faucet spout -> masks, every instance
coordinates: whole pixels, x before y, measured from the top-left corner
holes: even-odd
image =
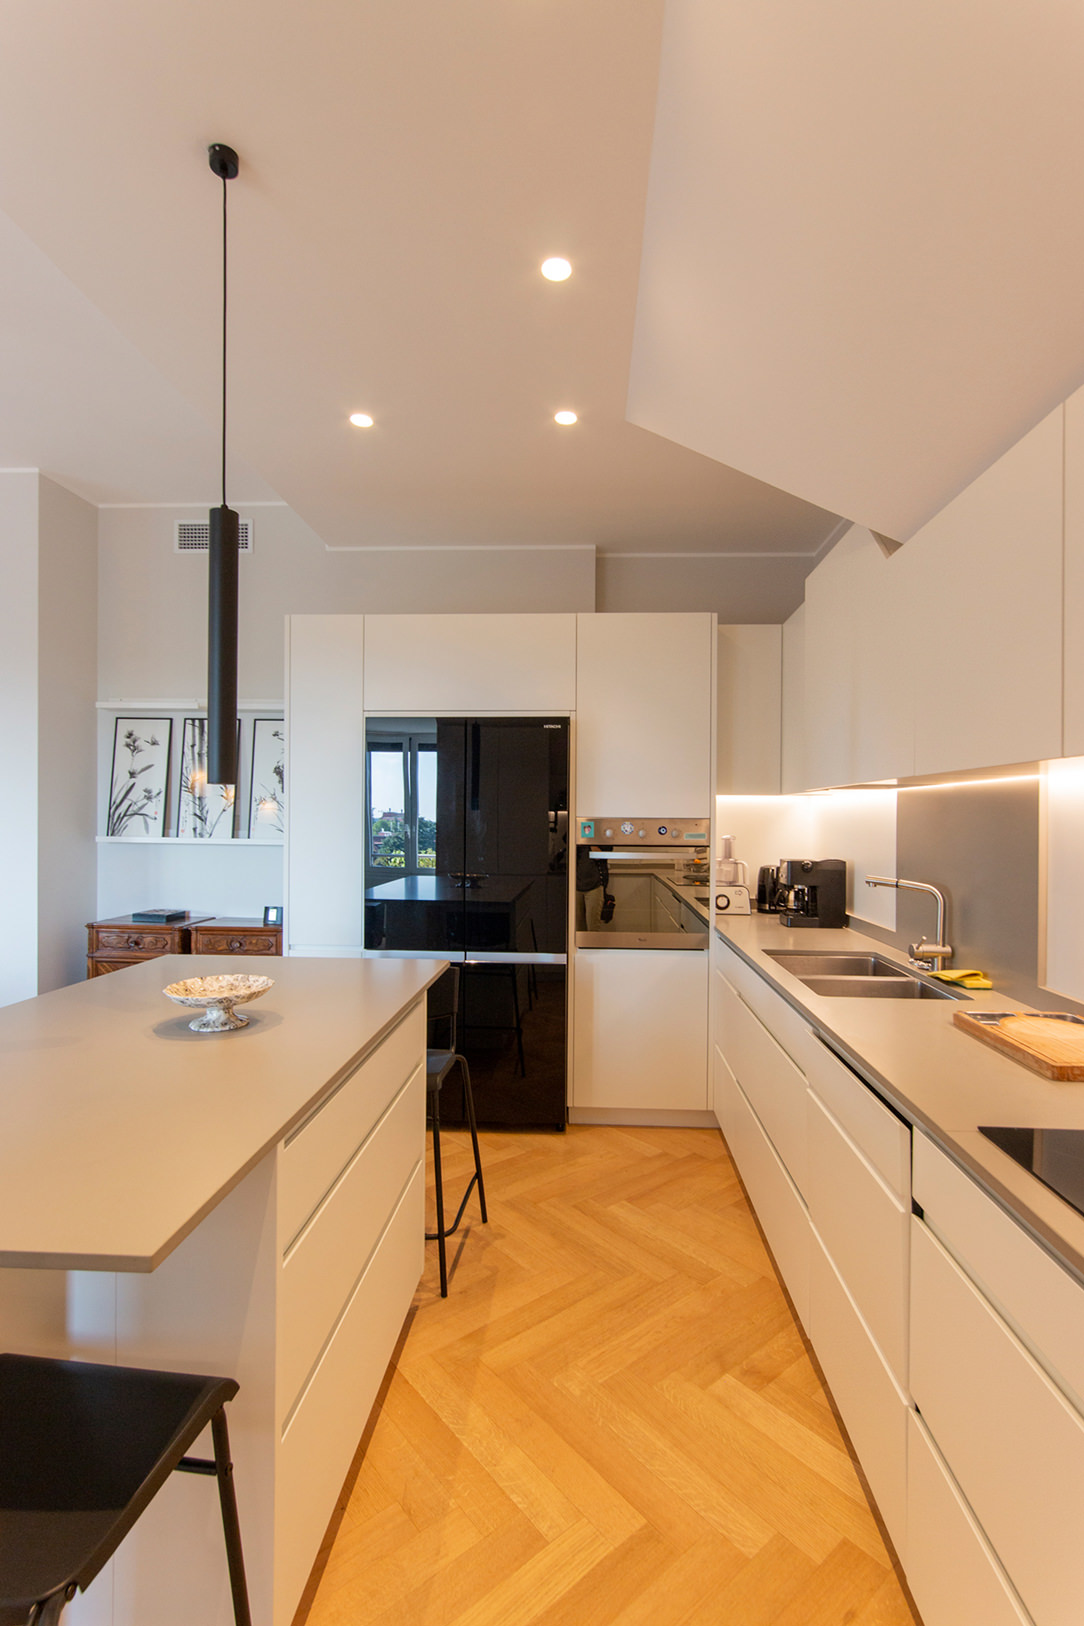
[[[918,942],[909,946],[911,963],[924,970],[939,970],[952,955],[954,949],[945,942],[945,926],[946,908],[944,896],[938,888],[930,884],[906,879],[875,876],[868,876],[865,883],[869,886],[885,886],[928,893],[936,899],[937,906],[936,929],[936,941],[930,944],[924,936]]]

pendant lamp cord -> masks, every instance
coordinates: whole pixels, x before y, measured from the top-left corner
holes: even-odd
[[[222,434],[221,457],[222,508],[227,507],[226,488],[227,422],[227,270],[228,266],[227,245],[227,226],[228,222],[227,199],[228,182],[225,174],[222,179],[223,195],[223,253],[222,276]]]

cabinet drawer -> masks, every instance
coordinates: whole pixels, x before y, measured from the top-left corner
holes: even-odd
[[[804,1192],[807,1160],[806,1079],[753,1012],[730,986],[725,983],[720,1002],[717,1041],[734,1075],[757,1114],[788,1173],[800,1191]]]
[[[95,950],[108,951],[151,957],[168,954],[172,951],[173,933],[118,929],[99,929],[94,932]]]
[[[929,1226],[1042,1365],[1067,1392],[1080,1410],[1084,1412],[1084,1289],[985,1192],[922,1133],[916,1132],[914,1142],[914,1193]]]
[[[279,1348],[277,1368],[280,1412],[295,1399],[413,1170],[418,1166],[424,1150],[425,1070],[420,1065],[352,1160],[284,1258],[279,1285]]]
[[[205,932],[195,927],[192,932],[192,954],[253,955],[279,955],[281,939],[277,933],[243,932],[219,933]]]
[[[811,1088],[816,1092],[868,1161],[900,1199],[909,1205],[911,1186],[911,1130],[846,1063],[836,1056],[823,1040],[815,1037],[807,1057],[807,1077]]]
[[[810,1048],[816,1044],[812,1028],[785,1000],[771,984],[732,950],[719,943],[719,962],[723,975],[771,1034],[775,1041],[804,1073]]]
[[[906,1578],[926,1626],[1032,1626],[1028,1617],[919,1417],[911,1412],[908,1423]]]
[[[129,966],[143,963],[142,959],[138,957],[125,958],[119,957],[100,958],[96,956],[90,956],[87,961],[87,975],[88,979],[124,969]]]
[[[290,1622],[385,1373],[424,1266],[424,1172],[420,1166],[401,1199],[304,1392],[283,1430],[276,1475],[275,1528],[276,1621]]]
[[[1036,1626],[1078,1626],[1084,1585],[1084,1554],[1079,1537],[1084,1524],[1084,1422],[923,1223],[914,1220],[912,1242],[911,1382],[915,1400],[931,1435]]]
[[[904,1551],[906,1520],[906,1433],[908,1405],[824,1248],[813,1233],[810,1244],[809,1335],[833,1397],[890,1536],[899,1553]]]
[[[811,1220],[883,1356],[904,1391],[907,1386],[907,1340],[910,1209],[891,1191],[813,1092],[808,1093],[809,1133],[806,1196]]]
[[[419,1001],[349,1077],[342,1082],[292,1134],[280,1150],[278,1176],[279,1245],[284,1253],[362,1142],[425,1056],[425,1006]]]
[[[748,1193],[754,1212],[771,1250],[778,1273],[786,1287],[799,1320],[808,1327],[808,1265],[810,1242],[810,1226],[804,1203],[772,1147],[758,1119],[731,1072],[722,1053],[715,1050],[715,1093],[716,1111],[725,1140]]]

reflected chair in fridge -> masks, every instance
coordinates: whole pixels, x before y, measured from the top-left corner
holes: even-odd
[[[457,1232],[473,1189],[477,1184],[482,1223],[488,1222],[473,1095],[468,1064],[465,1057],[456,1051],[459,996],[459,968],[452,965],[429,991],[427,1001],[428,1036],[430,1040],[443,1039],[445,1048],[427,1048],[427,1101],[429,1122],[432,1128],[437,1226],[435,1232],[426,1232],[426,1240],[438,1241],[441,1297],[448,1297],[446,1240]],[[474,1171],[464,1193],[452,1224],[447,1227],[445,1219],[440,1134],[440,1092],[445,1081],[456,1067],[460,1068],[467,1118],[473,1147]]]

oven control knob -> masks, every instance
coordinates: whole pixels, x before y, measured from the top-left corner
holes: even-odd
[[[630,821],[626,820],[621,823],[620,829],[622,834],[627,835],[632,835],[634,828],[634,824]]]

